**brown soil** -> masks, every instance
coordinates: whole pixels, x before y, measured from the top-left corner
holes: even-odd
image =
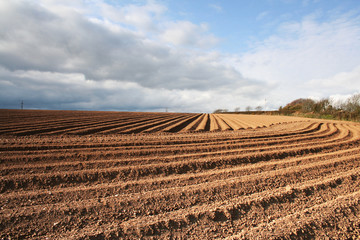
[[[237,239],[360,239],[360,125],[356,123],[273,116],[258,116],[211,114],[140,113],[0,110],[0,239],[214,239],[218,238]]]

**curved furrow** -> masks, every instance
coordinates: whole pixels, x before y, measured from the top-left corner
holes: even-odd
[[[347,194],[341,195],[332,200],[317,204],[283,217],[278,218],[270,222],[263,223],[258,226],[242,232],[241,233],[227,238],[232,240],[239,239],[269,238],[284,239],[292,239],[296,238],[301,239],[319,238],[328,239],[357,239],[360,234],[359,226],[360,224],[360,219],[358,216],[360,212],[360,190]]]
[[[285,160],[279,159],[274,159],[269,162],[261,162],[249,165],[220,169],[215,169],[193,173],[178,175],[172,175],[148,179],[143,179],[128,181],[115,181],[111,183],[105,183],[81,187],[81,192],[79,186],[58,189],[46,190],[33,191],[31,190],[25,192],[23,188],[20,192],[3,193],[0,197],[1,202],[10,202],[6,208],[12,208],[20,206],[24,206],[42,204],[50,204],[58,202],[75,201],[90,199],[94,197],[103,197],[124,194],[143,193],[148,191],[165,190],[169,188],[182,188],[192,186],[198,186],[204,183],[207,184],[213,182],[217,182],[221,181],[225,182],[229,179],[241,178],[246,179],[250,176],[254,176],[276,170],[281,171],[290,167],[306,166],[310,164],[325,162],[330,159],[351,158],[360,154],[360,148],[350,150],[346,150],[330,153],[319,154],[312,156],[307,156],[295,158],[289,158]],[[246,184],[251,187],[252,185]]]
[[[98,126],[101,120],[96,121],[98,120],[91,119],[91,120],[84,123],[79,121],[77,125],[76,122],[68,127],[67,125],[64,130],[60,130],[63,128],[63,124],[58,124],[61,126],[55,126],[52,124],[47,124],[43,126],[35,124],[31,126],[24,128],[19,128],[13,129],[7,132],[11,132],[12,135],[23,136],[37,134],[42,134],[54,131],[59,131],[68,132],[68,128],[70,129],[83,127],[94,127]],[[100,124],[108,123],[110,124],[115,122],[119,120],[117,119],[111,119],[101,123]]]
[[[106,129],[102,129],[97,133],[99,134],[103,134],[103,135],[107,134],[120,133],[125,130],[129,128],[138,126],[142,125],[151,124],[152,122],[167,119],[169,119],[173,116],[154,115],[153,116],[147,115],[149,116],[139,117],[135,116],[127,122],[125,122],[122,124],[118,126],[114,126],[110,128]]]
[[[61,213],[65,213],[67,208],[75,214],[81,214],[82,219],[87,219],[86,215],[91,215],[96,212],[108,210],[99,218],[104,219],[112,218],[110,222],[117,221],[121,223],[124,219],[131,219],[127,222],[121,224],[126,226],[124,232],[133,234],[130,225],[140,228],[146,229],[141,222],[153,228],[155,223],[152,219],[160,219],[157,215],[161,216],[161,221],[165,220],[174,221],[179,217],[185,220],[183,215],[178,216],[177,211],[181,209],[192,208],[193,205],[199,206],[204,205],[206,209],[205,213],[199,210],[196,206],[198,216],[192,216],[193,221],[201,215],[205,215],[212,220],[217,221],[223,218],[235,218],[235,211],[244,210],[244,206],[236,208],[229,209],[223,201],[228,201],[229,198],[236,196],[253,194],[264,189],[269,189],[266,185],[272,188],[281,188],[292,183],[291,179],[296,179],[297,185],[303,181],[310,181],[315,178],[321,180],[317,187],[310,183],[302,192],[311,195],[311,191],[317,188],[323,191],[326,187],[330,188],[343,184],[345,179],[355,180],[346,184],[354,190],[360,190],[359,168],[355,170],[343,169],[350,171],[335,180],[333,176],[326,186],[319,172],[319,166],[328,173],[334,170],[329,167],[334,163],[320,164],[312,164],[290,168],[287,172],[271,171],[254,175],[246,178],[240,177],[241,181],[231,178],[226,181],[221,180],[217,182],[208,183],[176,189],[169,189],[153,192],[134,194],[127,196],[121,195],[87,201],[73,202],[70,209],[68,204],[43,205],[27,207],[24,209],[17,208],[16,213],[9,209],[2,211],[1,214],[9,216],[20,221],[30,216],[39,218],[46,212],[51,215],[56,213],[59,221],[64,217]],[[229,212],[224,213],[217,208],[213,212],[214,208],[208,205],[219,205]],[[292,185],[284,189],[288,192],[294,192],[296,187]],[[174,217],[164,216],[164,211],[176,216]],[[142,221],[141,216],[150,215],[146,221]],[[144,204],[149,211],[143,212]],[[349,163],[343,158],[345,167]],[[157,223],[157,227],[161,229],[161,223]],[[239,200],[233,201],[229,202],[235,202],[239,204]],[[278,196],[272,199],[278,200]],[[301,186],[307,185],[302,182]],[[252,186],[256,186],[256,191]],[[135,216],[136,220],[131,220]],[[104,203],[107,207],[104,209]],[[291,173],[293,170],[296,174]],[[187,210],[188,213],[193,211]],[[301,173],[297,169],[301,169]],[[213,198],[209,198],[212,194]],[[219,200],[222,204],[218,204]]]
[[[234,147],[229,147],[227,144],[222,147],[217,148],[210,151],[208,148],[196,148],[192,152],[190,148],[186,148],[185,154],[173,148],[169,153],[172,154],[176,153],[176,156],[168,156],[146,157],[133,158],[129,161],[128,156],[134,156],[139,155],[133,153],[129,155],[125,155],[124,159],[119,158],[106,160],[89,160],[89,156],[87,156],[88,161],[79,160],[75,161],[71,160],[67,163],[63,160],[57,163],[52,160],[51,163],[46,164],[41,160],[42,164],[31,162],[24,164],[18,166],[14,165],[15,159],[7,159],[7,161],[11,161],[11,167],[5,167],[0,171],[4,176],[9,172],[15,174],[19,171],[23,171],[20,174],[26,173],[26,169],[32,172],[41,171],[41,172],[54,171],[67,171],[72,170],[71,166],[76,169],[89,169],[93,168],[100,169],[118,166],[161,163],[166,163],[180,161],[195,158],[198,160],[204,158],[228,156],[241,156],[241,154],[273,151],[279,149],[278,142],[274,143],[262,144],[263,148],[258,148],[258,144],[241,145]],[[300,144],[297,142],[290,144],[287,142],[282,142],[280,147],[282,150],[289,149],[303,145],[309,145],[305,143]],[[104,155],[94,154],[93,159],[104,159]],[[323,141],[322,144],[337,141],[339,139]],[[76,155],[68,155],[67,158],[72,159],[80,156]],[[49,155],[54,157],[54,151]],[[3,162],[6,161],[4,157]],[[63,169],[59,168],[61,165]],[[336,142],[339,144],[342,142]]]
[[[198,133],[195,135],[181,134],[183,135],[176,134],[176,138],[171,135],[167,136],[162,136],[163,140],[157,136],[153,137],[152,135],[133,136],[92,136],[91,141],[98,139],[101,141],[108,138],[112,143],[100,144],[98,143],[94,144],[90,142],[88,137],[62,136],[60,138],[52,137],[50,139],[51,146],[49,143],[45,144],[46,138],[37,136],[29,138],[24,137],[10,142],[11,139],[6,139],[6,148],[0,148],[1,151],[25,150],[58,149],[86,148],[93,147],[105,147],[112,146],[116,147],[125,146],[137,146],[142,147],[143,144],[148,145],[163,145],[165,140],[167,145],[192,144],[225,141],[246,141],[262,139],[271,139],[283,137],[291,138],[297,135],[303,135],[318,131],[323,124],[313,122],[315,123],[307,123],[307,126],[294,130],[292,126],[288,128],[284,128],[278,129],[276,134],[271,133],[251,136],[243,135],[238,132],[232,132],[226,136],[222,133],[214,133],[210,135],[206,133]],[[68,140],[69,144],[64,146],[64,140]],[[39,147],[38,141],[44,142]],[[85,143],[83,144],[79,144],[79,140]],[[302,122],[299,126],[303,126]],[[184,140],[179,140],[183,137]]]
[[[165,134],[160,137],[157,135],[147,134],[149,135],[129,135],[91,136],[92,142],[98,138],[102,140],[107,139],[113,143],[115,140],[117,146],[126,145],[127,147],[130,140],[131,145],[141,145],[145,143],[147,145],[161,145],[165,141],[169,144],[186,144],[203,143],[208,141],[239,140],[246,141],[250,140],[283,137],[288,137],[305,134],[318,131],[323,124],[318,122],[296,122],[291,124],[275,125],[270,128],[265,129],[260,132],[256,131],[234,132],[230,132],[200,133],[202,132],[187,134],[189,133]],[[9,146],[17,146],[20,150],[22,146],[27,147],[28,145],[36,147],[35,149],[40,149],[44,148],[36,143],[41,141],[42,145],[46,143],[45,148],[49,143],[51,148],[55,143],[56,145],[63,144],[65,140],[70,145],[61,145],[61,148],[79,147],[79,142],[83,142],[82,146],[89,146],[93,145],[88,136],[65,136],[33,136],[0,138],[0,141],[5,141],[2,145],[8,145],[4,150],[8,149],[10,151],[14,148]],[[100,146],[97,142],[95,146]]]
[[[148,177],[154,175],[184,174],[190,172],[199,171],[217,168],[224,166],[235,165],[240,165],[265,161],[269,161],[275,158],[284,158],[312,153],[313,154],[335,148],[347,147],[351,144],[359,144],[358,138],[354,140],[347,140],[343,142],[337,140],[326,144],[322,144],[300,147],[291,147],[287,149],[281,148],[278,150],[262,151],[254,153],[247,153],[240,156],[226,156],[181,161],[158,164],[137,165],[133,166],[91,170],[70,171],[66,171],[66,174],[62,173],[50,174],[32,174],[28,176],[18,176],[4,177],[0,178],[0,182],[1,192],[20,187],[39,187],[50,184],[53,187],[60,184],[75,182],[92,182],[111,181],[115,179],[125,179],[129,180],[133,178],[144,177]]]
[[[57,163],[52,161],[50,164],[38,164],[30,163],[17,166],[13,164],[11,167],[4,167],[0,172],[4,176],[9,173],[16,174],[24,174],[30,171],[32,173],[36,172],[65,171],[82,169],[82,170],[95,168],[97,169],[108,168],[118,166],[156,163],[171,162],[195,158],[198,159],[219,156],[229,155],[237,156],[244,153],[274,150],[279,147],[267,147],[279,144],[281,143],[277,142],[274,143],[262,143],[263,147],[259,150],[258,143],[254,144],[244,144],[239,146],[237,145],[229,147],[227,143],[223,147],[219,146],[218,148],[210,150],[206,148],[196,148],[192,151],[190,148],[186,148],[186,154],[182,153],[175,149],[170,152],[172,153],[176,153],[176,157],[170,156],[159,157],[133,158],[130,161],[126,156],[125,159],[117,158],[119,159],[100,160],[76,161],[72,160],[67,163],[63,161]],[[288,146],[289,142],[281,142],[282,149],[287,148],[291,148],[295,145]],[[319,135],[317,139],[323,139]],[[99,159],[98,155],[93,158]],[[297,142],[295,146],[300,146]],[[194,154],[190,154],[188,153],[194,152]],[[10,162],[14,163],[14,159]],[[71,160],[73,157],[69,157]]]
[[[26,123],[19,123],[19,125],[7,132],[22,134],[30,134],[37,133],[37,129],[41,129],[45,131],[56,131],[59,127],[61,128],[65,123],[70,129],[79,127],[84,126],[92,126],[92,125],[96,126],[99,122],[108,123],[114,122],[131,117],[136,117],[136,115],[131,116],[132,114],[128,116],[120,113],[114,114],[115,113],[110,114],[108,113],[102,114],[90,112],[86,114],[86,117],[80,118],[79,117],[75,118],[76,115],[60,116],[55,120],[41,121],[42,122],[33,121],[30,119],[24,118],[22,121]],[[65,132],[60,130],[59,130],[59,132]],[[7,125],[11,127],[11,124]]]
[[[124,148],[121,144],[110,145],[112,144],[80,145],[77,148],[76,144],[72,149],[66,146],[51,146],[33,147],[27,146],[21,147],[3,148],[3,150],[11,151],[16,150],[23,150],[16,152],[17,151],[12,152],[11,156],[20,156],[22,151],[28,151],[32,150],[30,156],[29,151],[26,157],[28,162],[31,162],[32,154],[34,159],[40,156],[51,155],[56,155],[56,153],[66,150],[68,153],[73,152],[73,153],[80,152],[84,155],[86,151],[92,152],[98,149],[105,150],[109,152],[112,150],[119,152],[126,150],[127,152],[131,151],[131,155],[134,156],[148,155],[152,152],[159,156],[160,154],[175,153],[180,154],[183,150],[188,154],[193,148],[195,152],[211,151],[228,150],[240,148],[245,149],[251,147],[256,147],[260,144],[263,146],[296,142],[300,140],[304,140],[304,137],[300,136],[299,138],[293,138],[288,141],[277,140],[277,138],[272,138],[272,141],[255,139],[254,141],[241,141],[237,140],[229,141],[227,140],[220,142],[216,139],[215,142],[210,141],[205,143],[176,144],[177,148],[174,148],[172,144],[167,143],[166,145],[162,144],[162,145],[157,144],[156,146],[152,145],[146,148],[147,144],[141,145],[136,145],[129,147],[126,143]],[[316,138],[315,139],[330,137],[335,134],[334,129],[329,128],[324,130],[324,132],[319,131],[315,134]],[[40,150],[43,149],[46,151],[33,151],[36,150]],[[10,158],[12,162],[16,160]],[[329,135],[327,131],[331,131]],[[140,153],[144,151],[144,155]],[[126,158],[129,154],[125,154]],[[119,157],[122,155],[116,155]]]
[[[3,176],[7,175],[9,172],[13,174],[25,174],[27,169],[33,173],[38,171],[42,172],[61,171],[67,171],[81,169],[81,170],[94,169],[104,169],[108,168],[110,169],[117,166],[132,165],[138,165],[166,163],[181,161],[188,159],[196,158],[196,161],[202,161],[202,159],[208,160],[217,157],[230,157],[232,156],[239,157],[243,155],[249,157],[249,155],[261,153],[266,155],[267,152],[271,153],[271,152],[279,149],[283,151],[286,149],[294,149],[294,147],[301,150],[300,146],[306,146],[310,144],[305,142],[306,143],[285,144],[283,141],[280,146],[269,144],[259,149],[256,145],[244,149],[244,146],[233,149],[228,147],[213,152],[209,152],[189,154],[182,154],[175,150],[170,153],[177,153],[177,157],[172,157],[142,158],[129,160],[127,159],[121,160],[121,159],[93,161],[72,161],[67,164],[63,163],[57,163],[37,165],[31,164],[21,165],[17,167],[13,165],[9,168],[5,167],[0,171]],[[336,142],[336,144],[343,144],[340,138],[322,141],[320,146],[326,147],[326,145]],[[316,147],[316,143],[311,143],[313,148]],[[202,150],[197,148],[195,152]],[[186,152],[191,152],[188,148]],[[75,169],[71,169],[72,165]]]
[[[158,120],[163,118],[163,116],[157,116],[155,115],[151,117],[141,118],[136,118],[132,121],[130,121],[126,124],[124,124],[118,127],[110,128],[113,129],[126,129],[138,126],[142,126],[147,123],[150,122]],[[88,133],[89,130],[90,132],[93,128],[89,126],[90,127],[81,127],[77,129],[70,131],[65,132],[66,134],[83,135]],[[98,127],[103,127],[103,124],[99,122]],[[105,130],[104,130],[103,133],[107,131]]]
[[[102,114],[99,112],[88,112],[86,116],[88,117],[84,124],[84,122],[77,119],[77,120],[70,114],[63,116],[58,120],[48,122],[42,121],[43,122],[33,121],[28,115],[26,120],[29,124],[18,123],[21,125],[18,127],[12,127],[11,123],[8,124],[6,129],[3,130],[3,134],[10,133],[13,135],[17,135],[22,136],[36,134],[63,134],[69,132],[73,134],[89,134],[94,132],[98,127],[100,131],[101,130],[109,130],[108,133],[113,132],[108,129],[115,128],[121,128],[118,126],[123,126],[124,124],[118,125],[120,121],[128,119],[127,125],[132,124],[141,120],[148,120],[154,118],[162,117],[166,117],[172,115],[185,116],[189,114],[153,113],[110,113]],[[82,133],[82,128],[86,132],[88,128],[89,133]],[[60,114],[49,111],[50,114]],[[54,117],[58,115],[56,115],[48,115]]]
[[[77,115],[63,116],[65,115],[59,116],[55,115],[53,120],[50,118],[52,114],[48,114],[46,118],[42,120],[38,121],[35,121],[31,119],[27,119],[28,118],[27,116],[26,120],[25,122],[23,117],[19,122],[14,123],[8,120],[5,124],[0,127],[0,131],[7,130],[13,131],[17,129],[25,129],[31,127],[38,126],[36,127],[51,126],[62,124],[71,124],[76,123],[91,122],[98,119],[104,119],[104,115],[107,116],[111,116],[108,114],[104,114],[96,116],[88,114],[84,115],[76,116]],[[126,118],[127,116],[120,113],[112,116],[115,118],[124,117]]]
[[[254,115],[234,114],[220,114],[218,115],[226,121],[230,121],[234,123],[236,125],[241,128],[256,128],[265,126],[269,126],[275,124],[283,123],[288,122],[292,122],[301,120],[301,118],[293,117],[276,116],[262,115]]]
[[[139,118],[129,117],[128,118],[124,118],[118,119],[112,122],[97,122],[98,125],[94,126],[84,124],[80,124],[64,127],[58,128],[52,131],[46,132],[47,135],[51,135],[56,134],[54,135],[73,133],[71,134],[76,134],[83,135],[101,132],[107,130],[107,129],[111,129],[131,124],[135,121],[139,121]]]
[[[108,147],[112,145],[99,145],[94,150],[94,146],[89,146],[87,147],[83,146],[79,149],[75,149],[68,151],[66,147],[56,149],[58,150],[33,151],[29,152],[29,150],[34,148],[26,148],[26,162],[31,163],[33,158],[38,159],[35,162],[41,161],[41,157],[50,160],[54,163],[53,161],[57,160],[57,154],[66,151],[68,155],[60,155],[60,160],[64,163],[67,157],[69,159],[79,157],[77,152],[81,152],[83,156],[88,151],[91,153],[95,151],[94,157],[87,156],[87,163],[90,163],[92,158],[99,159],[100,156],[103,160],[105,155],[99,155],[98,148],[104,151],[112,153],[112,155],[116,155],[115,150],[121,152],[127,151],[124,157],[133,156],[149,155],[151,152],[156,153],[158,161],[161,161],[160,155],[165,155],[164,161],[168,161],[166,154],[172,154],[176,153],[178,157],[193,157],[217,155],[224,153],[232,153],[236,154],[242,152],[253,152],[260,144],[265,147],[280,144],[287,144],[298,141],[298,139],[294,141],[272,141],[266,142],[242,143],[239,144],[235,141],[230,141],[209,143],[198,145],[200,144],[184,144],[186,145],[179,144],[177,148],[171,147],[165,149],[161,146],[151,146],[150,148],[146,149],[137,150],[137,147],[126,147],[122,148],[118,147]],[[10,158],[8,158],[3,155],[3,164],[7,161],[11,162],[12,166],[16,161],[25,161],[20,156],[23,151],[13,151]],[[132,161],[124,160],[130,162],[137,162],[137,158],[132,158]],[[319,135],[316,139],[323,139],[323,135]],[[118,158],[113,160],[120,163],[121,158]],[[138,161],[144,161],[144,158],[140,157]],[[325,135],[330,137],[333,133]],[[190,153],[194,151],[194,155]],[[72,159],[70,163],[74,163]],[[22,163],[21,167],[25,167]],[[145,151],[145,154],[140,153]],[[108,146],[105,148],[101,146]],[[121,155],[116,156],[120,157]]]
[[[149,130],[149,132],[155,132],[166,127],[174,122],[176,122],[180,119],[183,119],[187,117],[182,115],[178,115],[172,116],[173,115],[169,116],[163,117],[157,119],[154,121],[149,121],[145,124],[142,124],[134,125],[134,127],[129,126],[125,126],[123,129],[119,128],[113,130],[119,133],[137,133]],[[110,130],[105,133],[108,133],[112,130]]]
[[[213,238],[231,236],[235,233],[241,231],[251,239],[257,238],[260,231],[271,222],[280,221],[276,219],[285,219],[292,215],[302,211],[306,212],[311,208],[317,208],[318,205],[329,204],[343,195],[354,196],[352,191],[357,192],[360,190],[359,183],[359,173],[354,170],[334,176],[317,179],[277,188],[273,190],[268,190],[246,196],[237,197],[225,200],[221,200],[214,203],[199,205],[153,216],[147,216],[140,218],[132,219],[125,222],[121,223],[122,228],[119,234],[124,237],[129,236],[146,237],[146,235],[165,236],[171,231],[173,235],[176,232],[181,233],[188,232],[199,237],[207,238],[211,236]],[[286,224],[283,220],[277,229],[282,229]],[[206,231],[209,225],[214,227],[213,231]],[[224,229],[224,224],[231,224],[229,227]],[[262,237],[275,237],[268,235]],[[197,225],[194,232],[194,225]],[[235,237],[229,239],[239,239]],[[352,187],[351,191],[348,187]]]
[[[207,156],[216,155],[222,153],[226,153],[222,151],[224,150],[228,153],[234,153],[232,154],[251,152],[255,152],[259,143],[251,144],[243,144],[239,145],[232,142],[230,147],[227,141],[224,145],[218,144],[219,145],[216,149],[215,147],[207,144],[203,147],[198,146],[194,148],[193,152],[207,152],[204,154],[200,153],[198,154],[196,153],[192,155],[188,153],[192,153],[191,147],[187,147],[187,145],[181,146],[177,149],[175,148],[171,148],[169,154],[177,153],[177,156],[192,157]],[[269,146],[276,145],[280,143],[283,145],[285,144],[289,144],[288,140],[287,142],[273,142],[261,143],[263,147],[260,149],[265,150],[270,150],[275,148],[264,146]],[[63,148],[58,150],[49,152],[50,151],[40,152],[39,153],[46,158],[46,155],[55,156],[57,152],[65,151]],[[36,158],[38,154],[36,150],[31,152],[33,153],[27,152],[26,157],[28,162],[32,155]],[[133,153],[130,154],[133,156],[142,155],[137,153],[134,149],[125,148],[120,151],[129,150]],[[92,152],[97,149],[91,149],[86,148],[84,149],[79,149],[76,151],[81,151],[84,155],[86,151]],[[153,152],[159,155],[163,151],[162,148],[159,148]],[[181,148],[186,147],[185,149],[187,154],[181,154]],[[6,160],[11,162],[13,163],[17,160],[11,158]],[[114,153],[111,148],[106,148],[107,151]],[[96,154],[94,158],[105,157]],[[118,163],[122,160],[120,159],[113,159]],[[18,155],[22,152],[14,152],[16,153],[11,155]],[[320,139],[323,137],[319,135],[316,139]],[[131,162],[136,162],[136,159],[133,158]],[[66,157],[71,159],[71,154]],[[211,151],[207,148],[209,147],[213,148]],[[126,158],[130,155],[126,154],[124,158]],[[140,158],[140,161],[144,161],[144,158]],[[5,160],[5,156],[3,156],[3,163]],[[73,157],[78,157],[78,155],[74,155]],[[92,161],[87,161],[88,164]],[[148,153],[144,155],[150,155]],[[21,166],[24,167],[23,163]],[[76,152],[72,154],[77,154]],[[70,162],[73,164],[73,161]],[[213,152],[215,153],[208,153]],[[149,150],[144,151],[150,151]],[[158,160],[161,161],[161,159]],[[146,161],[150,160],[145,160]]]
[[[94,119],[90,117],[83,119],[76,118],[72,118],[64,120],[59,119],[57,120],[50,120],[42,122],[36,122],[36,127],[39,128],[46,126],[50,126],[55,128],[65,126],[65,128],[71,125],[78,123],[90,122],[94,121]],[[3,134],[21,130],[26,130],[30,128],[34,127],[34,122],[24,122],[22,123],[10,124],[6,124],[6,127],[1,127],[0,129],[0,133]]]

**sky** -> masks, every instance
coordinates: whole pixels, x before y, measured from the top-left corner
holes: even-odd
[[[0,0],[0,108],[19,109],[23,100],[25,109],[102,110],[127,111],[212,112],[217,109],[244,110],[248,107],[274,110],[298,98],[329,99],[340,100],[360,92],[360,0],[354,0],[142,0]]]

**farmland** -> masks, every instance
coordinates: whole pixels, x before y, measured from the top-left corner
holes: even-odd
[[[302,239],[315,238],[356,239],[360,234],[360,123],[299,118],[294,117],[217,114],[111,112],[11,110],[0,110],[0,234],[0,238],[29,239],[189,239],[258,239],[293,238]]]

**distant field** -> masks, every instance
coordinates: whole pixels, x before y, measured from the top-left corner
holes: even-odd
[[[185,132],[208,131],[235,130],[264,127],[285,122],[301,121],[305,120],[299,118],[279,116],[260,116],[248,115],[208,114],[180,113],[154,113],[132,112],[112,112],[78,111],[58,111],[14,110],[0,110],[0,134],[6,134],[22,136],[35,134],[48,135],[70,134],[74,135],[107,134],[150,133],[159,132]]]
[[[152,113],[62,111],[0,110],[0,239],[189,239],[307,239],[311,238],[326,239],[356,239],[360,234],[360,123],[275,116],[220,114]]]

